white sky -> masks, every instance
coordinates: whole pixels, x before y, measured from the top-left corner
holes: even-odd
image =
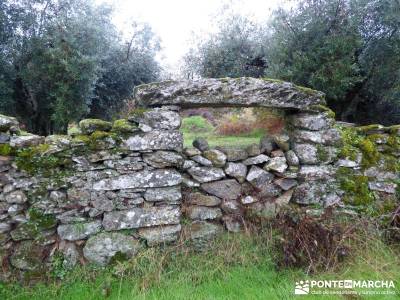
[[[213,31],[213,21],[223,6],[229,3],[232,5],[233,11],[244,15],[255,21],[265,21],[270,14],[271,9],[275,8],[284,1],[276,0],[96,0],[97,3],[105,2],[113,5],[114,9],[114,13],[113,20],[116,26],[122,31],[135,20],[149,23],[153,30],[161,39],[163,49],[160,58],[162,65],[168,69],[176,69],[181,58],[188,48],[190,39],[193,39],[193,32],[205,34]]]

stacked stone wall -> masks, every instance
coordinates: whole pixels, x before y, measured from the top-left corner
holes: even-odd
[[[277,81],[242,78],[244,79],[217,79],[185,83],[165,82],[141,87],[136,90],[137,104],[149,103],[148,107],[137,108],[129,118],[109,122],[93,119],[81,120],[78,129],[68,135],[37,136],[22,131],[16,118],[0,116],[0,258],[4,267],[3,277],[15,271],[40,271],[48,268],[55,253],[63,256],[65,266],[71,267],[83,261],[105,266],[116,255],[133,256],[144,247],[173,243],[183,236],[200,248],[206,246],[210,239],[224,229],[234,232],[242,231],[246,218],[254,215],[273,219],[279,211],[292,205],[320,208],[332,206],[355,212],[365,209],[384,215],[398,203],[397,190],[399,179],[400,133],[399,126],[385,127],[377,125],[355,128],[336,123],[332,112],[324,106],[321,93]],[[235,105],[234,99],[239,99],[237,106],[275,107],[284,110],[286,126],[282,133],[262,138],[260,143],[243,148],[210,147],[205,139],[196,139],[191,147],[183,149],[179,110],[186,107]]]

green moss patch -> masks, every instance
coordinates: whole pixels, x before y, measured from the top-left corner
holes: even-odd
[[[337,170],[336,177],[340,185],[340,187],[345,193],[343,199],[344,203],[353,205],[357,206],[362,205],[369,205],[375,201],[374,193],[369,190],[368,185],[368,177],[361,175],[355,174],[354,170],[342,167]]]
[[[132,133],[136,131],[138,127],[127,120],[125,119],[121,119],[114,121],[111,131],[116,133],[123,134]]]
[[[96,131],[107,131],[111,130],[112,126],[113,125],[109,122],[103,120],[97,119],[85,119],[79,122],[79,126],[81,130],[84,134],[90,134]]]
[[[20,149],[16,151],[16,156],[15,161],[18,168],[27,172],[30,174],[41,174],[47,177],[51,176],[60,167],[64,168],[71,164],[71,159],[64,157],[60,157],[54,154],[47,154],[46,151],[51,147],[47,144],[41,144],[41,145]]]

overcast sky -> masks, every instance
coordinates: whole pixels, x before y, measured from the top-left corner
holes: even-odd
[[[96,0],[97,3],[105,2],[113,5],[115,11],[113,19],[117,27],[123,31],[133,20],[138,21],[146,22],[150,24],[156,34],[161,38],[163,50],[160,59],[165,67],[174,69],[176,68],[182,56],[188,48],[188,43],[193,36],[193,32],[205,34],[213,30],[213,20],[221,10],[224,4],[231,3],[234,11],[247,16],[256,21],[264,20],[269,16],[271,9],[275,8],[283,1],[275,0]]]

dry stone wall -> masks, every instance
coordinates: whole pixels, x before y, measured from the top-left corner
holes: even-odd
[[[3,278],[16,271],[35,272],[48,268],[55,254],[61,254],[65,266],[71,267],[82,261],[106,266],[116,255],[126,257],[134,256],[142,247],[162,245],[177,241],[183,234],[199,248],[206,246],[209,240],[224,229],[234,232],[242,230],[246,217],[254,215],[271,218],[289,204],[298,205],[353,207],[379,202],[384,208],[396,201],[399,165],[398,161],[400,140],[398,127],[371,126],[362,128],[345,128],[335,123],[333,113],[325,107],[322,93],[298,87],[290,83],[249,78],[229,79],[202,80],[193,82],[163,82],[138,87],[135,92],[138,107],[128,119],[118,120],[112,123],[93,119],[82,120],[77,131],[69,135],[37,136],[22,132],[15,118],[0,116],[0,258],[3,263]],[[184,149],[179,112],[181,108],[201,106],[229,106],[233,105],[283,108],[286,118],[286,128],[282,134],[264,137],[259,144],[250,145],[247,149],[222,147],[210,148],[206,140],[196,139],[192,147]]]

